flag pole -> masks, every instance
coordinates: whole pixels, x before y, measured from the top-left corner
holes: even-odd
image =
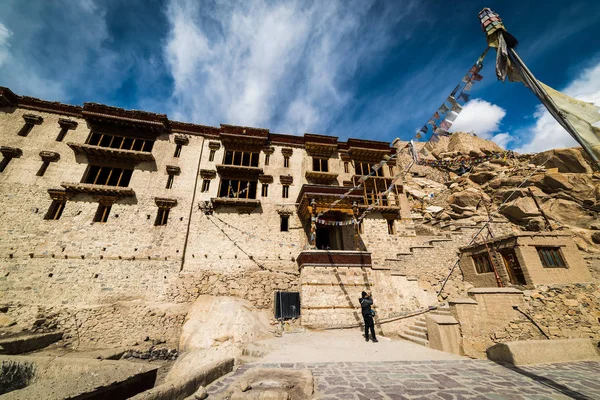
[[[526,85],[538,98],[550,113],[565,130],[569,133],[571,137],[579,143],[592,160],[596,169],[600,169],[600,160],[585,141],[581,139],[576,129],[560,110],[554,101],[548,94],[522,60],[514,48],[509,48],[512,61],[517,65]]]

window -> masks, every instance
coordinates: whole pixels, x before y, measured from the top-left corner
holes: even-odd
[[[62,142],[65,137],[67,132],[68,132],[69,128],[63,127],[60,131],[57,137],[56,136],[56,141],[61,142]]]
[[[87,170],[81,183],[125,187],[127,187],[130,181],[133,171],[134,170],[121,168],[103,167],[94,165],[90,165]]]
[[[109,205],[104,205],[100,204],[94,217],[93,221],[95,222],[106,223],[108,219],[109,213],[110,215],[111,206]]]
[[[263,183],[261,189],[261,197],[268,197],[268,189],[269,185],[265,183]]]
[[[86,144],[96,146],[116,149],[125,150],[141,151],[146,152],[151,152],[154,144],[154,140],[148,140],[136,138],[118,136],[114,135],[91,132],[87,139]]]
[[[258,167],[259,157],[259,153],[257,152],[238,151],[226,150],[223,163],[227,165],[248,166],[254,167]]]
[[[178,158],[180,157],[182,149],[182,144],[176,144],[176,148],[173,157]]]
[[[371,165],[371,164],[363,162],[356,162],[355,165],[355,174],[358,175],[367,175],[371,173],[372,167],[379,164],[377,164]],[[383,175],[383,170],[380,168],[372,174],[375,176],[382,177]]]
[[[539,256],[542,263],[543,267],[548,268],[568,268],[563,258],[559,247],[536,247]]]
[[[289,216],[287,215],[280,215],[280,231],[283,232],[288,232],[289,230]]]
[[[270,159],[270,155],[268,154],[266,154],[265,157],[265,166],[268,166],[269,164]]]
[[[473,255],[472,258],[476,268],[477,273],[481,274],[482,273],[494,272],[491,264],[490,263],[489,255],[486,253],[484,254]]]
[[[363,220],[359,220],[361,221],[358,224],[358,233],[360,234],[364,234],[364,229]]]
[[[395,227],[394,220],[389,219],[387,222],[388,234],[393,235],[395,234]]]
[[[4,155],[3,159],[0,162],[0,173],[4,171],[6,167],[12,159],[12,157],[10,156]]]
[[[47,161],[43,161],[42,166],[41,164],[40,168],[36,174],[36,176],[43,176],[45,173],[50,163]]]
[[[172,189],[173,184],[174,180],[174,175],[169,173],[167,183],[166,185],[166,189]]]
[[[392,168],[395,168],[391,165],[389,165],[389,173],[392,178],[394,175],[394,169]]]
[[[284,166],[285,168],[289,168],[289,158],[291,157],[287,156],[284,156]]]
[[[204,179],[202,185],[201,192],[208,192],[209,190],[210,184],[210,180],[208,179]]]
[[[282,193],[282,197],[284,198],[288,198],[289,196],[289,185],[283,185]]]
[[[320,158],[313,158],[313,171],[318,172],[328,172],[328,159]]]
[[[210,162],[214,161],[214,158],[216,150],[215,149],[211,149],[209,155],[209,160]]]
[[[346,160],[344,163],[344,171],[345,173],[349,173],[349,164]]]
[[[222,179],[220,184],[219,193],[219,197],[231,198],[250,199],[255,199],[256,197],[257,181],[248,181],[238,180]]]
[[[154,226],[163,226],[167,224],[170,209],[168,208],[159,208],[155,222]]]
[[[44,219],[49,220],[58,220],[61,216],[65,206],[66,202],[63,200],[53,200]]]

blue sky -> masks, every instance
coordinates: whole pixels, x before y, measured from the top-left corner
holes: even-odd
[[[486,5],[501,15],[508,30],[521,41],[518,52],[539,79],[578,98],[600,104],[600,1],[509,1],[505,0],[423,1],[304,1],[80,0],[59,0],[47,1],[3,0],[0,4],[0,84],[18,93],[77,105],[89,101],[168,114],[170,118],[209,125],[225,123],[269,128],[272,132],[299,134],[307,132],[379,140],[410,139],[436,110],[487,45],[479,26],[477,12]],[[536,98],[521,84],[497,82],[493,68],[494,53],[490,53],[482,73],[485,79],[474,86],[471,99],[455,123],[456,129],[471,131],[518,151],[537,151],[553,147],[573,146],[573,142],[538,105]]]

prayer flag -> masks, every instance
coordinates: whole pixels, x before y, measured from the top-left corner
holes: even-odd
[[[458,100],[461,100],[465,102],[465,103],[468,102],[470,95],[466,93],[465,94],[464,92],[459,95]]]
[[[451,122],[455,121],[458,115],[456,113],[452,112],[451,112],[446,115],[446,120],[447,120]]]
[[[469,81],[470,82],[467,82],[464,89],[463,90],[463,94],[465,91],[469,91],[471,90],[473,86],[473,82]]]
[[[458,103],[456,104],[452,107],[452,112],[457,113],[455,114],[459,114],[462,110],[463,107],[459,104]]]
[[[480,68],[476,65],[474,65],[469,71],[469,73],[474,75],[478,73],[480,70]]]
[[[440,115],[437,110],[433,115],[432,119],[439,119],[440,117]]]
[[[444,103],[438,110],[439,114],[442,115],[446,114],[449,110],[448,106]]]
[[[452,123],[446,119],[447,120],[442,121],[439,126],[441,127],[439,128],[446,130],[446,131],[451,128]]]
[[[472,79],[474,81],[481,81],[483,77],[484,76],[479,75],[478,73],[474,73]]]
[[[437,134],[434,133],[431,138],[430,140],[435,143],[439,142],[440,140]]]
[[[416,139],[418,139],[422,138],[421,132],[418,132],[415,136]]]
[[[463,76],[462,80],[463,82],[467,82],[467,83],[471,81],[471,78],[469,74],[467,74]]]
[[[458,92],[461,87],[461,86],[462,85],[458,84],[451,93],[450,97],[451,96],[453,96]]]
[[[428,132],[428,128],[427,125],[424,125],[419,131],[419,132],[426,133]]]
[[[456,104],[456,100],[453,96],[449,96],[446,101],[452,105]]]

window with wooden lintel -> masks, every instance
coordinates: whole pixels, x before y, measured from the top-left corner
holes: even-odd
[[[328,159],[324,158],[319,158],[313,157],[313,171],[318,172],[328,172]]]
[[[285,168],[289,168],[289,161],[290,157],[288,156],[284,156],[284,166]]]
[[[201,192],[203,192],[204,193],[209,191],[210,185],[210,180],[208,179],[204,179],[202,185]]]
[[[56,141],[61,142],[63,141],[69,129],[70,130],[75,129],[78,125],[77,121],[67,119],[63,119],[61,118],[58,122],[61,128],[57,137],[56,136]]]
[[[9,147],[5,146],[0,146],[0,153],[3,157],[1,161],[0,162],[0,173],[3,172],[13,158],[22,156],[22,150],[18,148]]]
[[[96,146],[115,149],[151,152],[154,144],[153,140],[144,139],[120,136],[95,132],[91,132],[86,141],[86,144]]]
[[[56,220],[60,219],[61,216],[63,211],[66,204],[66,200],[53,200],[44,218],[46,220]]]
[[[562,255],[559,247],[536,247],[537,252],[544,268],[567,268],[567,266]]]
[[[40,116],[31,114],[26,114],[22,116],[25,121],[25,125],[19,130],[18,135],[21,136],[26,137],[30,133],[34,126],[34,125],[38,125],[42,123],[44,119]]]
[[[219,192],[219,197],[231,198],[246,199],[256,199],[257,181],[234,180],[232,179],[222,179],[220,183]]]
[[[489,256],[486,252],[482,254],[478,254],[472,256],[473,263],[475,264],[476,272],[479,274],[493,272],[493,268],[490,262]]]
[[[178,158],[180,157],[182,149],[182,144],[176,144],[176,146],[173,157]]]
[[[289,230],[289,215],[280,215],[280,231],[283,232],[288,232]]]
[[[349,173],[349,163],[348,161],[344,161],[344,171],[345,173]]]
[[[371,164],[367,162],[355,162],[355,171],[356,175],[369,175],[374,167],[380,165],[378,164]],[[383,177],[383,172],[382,168],[378,168],[377,170],[372,173],[372,176]]]
[[[282,188],[282,197],[285,198],[289,198],[289,185],[283,185]]]
[[[261,197],[268,197],[268,190],[269,184],[265,183],[263,183],[261,187]]]
[[[391,219],[387,219],[387,224],[388,234],[393,235],[396,233],[395,230],[395,220]]]
[[[259,161],[259,152],[254,152],[234,150],[226,150],[224,157],[223,164],[228,165],[258,167]]]
[[[174,180],[174,175],[169,173],[166,185],[166,189],[172,189],[173,184]]]
[[[160,207],[158,210],[156,219],[155,220],[155,226],[163,226],[167,224],[169,214],[170,210],[169,208],[164,208]]]
[[[93,165],[90,165],[87,170],[82,180],[82,183],[123,187],[127,187],[130,181],[133,171],[132,169],[117,168]]]
[[[99,204],[97,211],[94,217],[93,222],[106,223],[111,210],[111,205],[101,204]]]
[[[266,154],[265,157],[265,166],[268,166],[270,161],[270,154]]]
[[[210,149],[209,156],[209,162],[215,161],[214,160],[214,158],[216,151],[215,149]]]

